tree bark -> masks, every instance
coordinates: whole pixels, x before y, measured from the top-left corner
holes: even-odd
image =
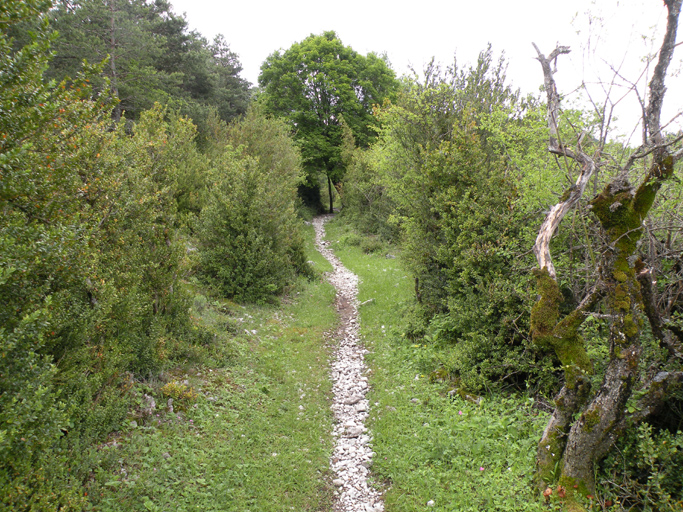
[[[540,269],[547,268],[550,275],[554,280],[556,275],[549,249],[551,240],[563,218],[580,200],[589,181],[597,169],[594,159],[583,152],[579,146],[576,151],[561,143],[559,132],[560,98],[550,63],[560,55],[570,53],[570,48],[562,46],[557,48],[546,58],[536,45],[532,43],[537,53],[537,59],[541,63],[544,74],[544,83],[547,97],[548,109],[549,152],[575,160],[581,165],[581,171],[574,185],[563,194],[560,202],[551,208],[540,229],[534,246],[534,250]]]
[[[536,463],[537,474],[536,481],[539,491],[543,491],[547,486],[546,482],[554,480],[555,469],[562,458],[566,446],[567,438],[574,416],[583,406],[589,397],[591,386],[589,377],[592,373],[592,366],[585,349],[584,341],[578,331],[585,318],[586,314],[602,297],[602,291],[598,289],[593,290],[570,315],[559,321],[559,306],[563,299],[557,281],[549,275],[548,269],[534,271],[540,296],[531,313],[531,333],[534,343],[541,348],[554,350],[564,369],[565,384],[554,400],[555,408],[538,445]]]
[[[619,177],[609,184],[602,193],[591,202],[593,209],[609,239],[609,250],[603,266],[601,280],[605,283],[607,304],[612,321],[610,328],[610,359],[601,387],[570,430],[563,461],[560,483],[568,488],[578,485],[581,493],[594,493],[594,463],[602,458],[612,446],[620,434],[619,426],[623,424],[627,401],[631,396],[638,376],[641,351],[640,336],[644,306],[641,288],[636,272],[634,257],[637,251],[637,243],[642,235],[642,223],[649,211],[662,182],[673,174],[673,163],[671,157],[665,157],[664,161],[654,163],[642,185],[635,191],[625,178]]]
[[[328,175],[328,184],[329,204],[329,213],[332,214],[334,213],[333,208],[333,200],[332,183],[330,178]]]
[[[571,314],[560,321],[559,308],[562,298],[550,255],[550,241],[563,217],[582,196],[589,178],[598,170],[601,145],[591,158],[582,150],[580,139],[573,150],[561,142],[558,127],[560,99],[549,62],[570,51],[565,47],[557,47],[547,59],[534,44],[543,71],[548,104],[549,152],[577,161],[582,169],[574,186],[565,192],[560,202],[551,209],[540,229],[534,248],[539,268],[535,271],[539,298],[531,313],[531,336],[537,346],[554,350],[565,370],[565,385],[555,399],[555,409],[538,446],[536,484],[541,490],[556,478],[555,469],[560,464],[559,483],[566,489],[568,502],[575,504],[574,493],[587,494],[594,492],[594,466],[608,451],[627,426],[626,405],[638,380],[641,351],[640,338],[644,312],[653,324],[653,332],[661,339],[661,325],[644,300],[638,275],[642,273],[642,263],[637,267],[637,244],[642,235],[642,225],[664,180],[672,176],[675,160],[680,154],[669,155],[661,133],[660,121],[666,72],[672,58],[682,0],[664,0],[668,10],[667,29],[650,87],[650,98],[643,121],[648,138],[646,149],[630,159],[622,171],[591,203],[592,211],[599,220],[608,242],[600,268],[599,279],[593,291]],[[603,297],[611,319],[609,360],[601,385],[592,398],[588,377],[590,365],[578,330],[588,311]],[[661,372],[652,382],[652,393],[646,393],[648,410],[653,411],[667,398],[666,390],[678,387],[683,379],[681,372]],[[636,191],[625,176],[634,159],[652,155],[653,162],[647,175]],[[670,356],[679,352],[669,346]],[[649,289],[644,289],[646,300]]]

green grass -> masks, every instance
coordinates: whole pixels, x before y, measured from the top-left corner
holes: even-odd
[[[100,449],[101,467],[86,488],[95,511],[330,511],[333,500],[329,468],[332,416],[329,406],[331,387],[328,374],[329,348],[324,341],[324,333],[333,330],[337,319],[333,308],[334,290],[319,276],[332,268],[313,248],[313,226],[306,227],[308,257],[319,278],[309,282],[301,280],[277,306],[242,306],[202,295],[203,289],[195,289],[194,313],[197,322],[215,333],[218,347],[200,354],[203,366],[189,363],[165,375],[162,381],[137,386],[156,397],[158,408],[151,417],[141,418]],[[406,309],[412,300],[413,286],[399,259],[385,257],[396,249],[375,244],[369,254],[357,240],[341,222],[327,223],[328,238],[345,265],[360,276],[361,330],[370,349],[372,415],[370,420],[375,456],[372,470],[377,484],[386,490],[386,512],[490,510],[494,511],[547,510],[532,493],[530,487],[536,441],[546,419],[533,408],[530,400],[522,396],[488,396],[478,403],[447,395],[448,383],[432,382],[428,376],[441,355],[432,346],[415,344],[402,337]],[[175,413],[168,413],[163,389],[176,391]]]
[[[223,343],[229,344],[231,358],[216,359],[230,364],[191,366],[171,372],[164,378],[180,390],[193,388],[197,398],[175,399],[175,413],[168,413],[160,382],[154,389],[158,407],[151,417],[136,420],[129,429],[101,448],[103,468],[94,475],[87,489],[95,511],[290,511],[326,511],[331,508],[332,490],[329,486],[329,457],[332,449],[330,400],[331,386],[328,376],[329,349],[324,340],[324,333],[333,330],[337,319],[333,305],[335,290],[320,277],[311,282],[301,280],[279,306],[241,306],[224,301],[207,299],[198,293],[195,303],[195,313],[200,323],[215,330]],[[311,252],[313,227],[307,228],[309,258],[316,270],[327,270],[329,265],[315,252]]]
[[[479,403],[447,395],[449,384],[431,381],[428,376],[441,355],[431,346],[414,344],[401,336],[406,309],[413,299],[412,281],[400,265],[400,260],[385,257],[395,250],[388,247],[365,255],[360,244],[345,243],[351,230],[338,219],[326,225],[327,239],[333,242],[333,249],[346,266],[360,277],[359,302],[374,300],[360,307],[361,332],[371,352],[367,360],[372,370],[370,400],[373,405],[370,424],[375,454],[372,470],[378,483],[386,489],[386,512],[443,511],[533,511],[548,510],[530,490],[536,444],[548,418],[532,408],[532,402],[524,396],[486,396]],[[434,501],[434,507],[426,507],[429,501]]]

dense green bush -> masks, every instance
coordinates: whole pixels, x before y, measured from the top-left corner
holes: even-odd
[[[8,510],[61,510],[82,509],[78,478],[85,478],[92,468],[89,447],[120,426],[129,409],[132,380],[158,373],[176,353],[180,344],[193,344],[201,338],[189,318],[187,298],[179,281],[185,271],[185,246],[176,233],[183,221],[178,214],[179,183],[184,167],[181,155],[193,158],[194,127],[188,121],[157,108],[143,115],[136,127],[112,126],[109,113],[115,99],[96,95],[89,84],[94,68],[64,84],[45,84],[42,77],[49,58],[50,28],[40,17],[50,5],[34,2],[11,2],[0,11],[0,111],[0,229],[0,457],[0,503]],[[3,28],[25,20],[42,27],[28,44],[15,48]]]
[[[536,235],[526,227],[535,213],[524,201],[518,167],[530,142],[519,136],[532,132],[543,119],[523,115],[529,108],[505,83],[504,62],[493,63],[490,49],[482,53],[476,66],[466,69],[450,68],[444,73],[434,64],[427,68],[424,79],[407,82],[396,103],[377,111],[383,126],[378,143],[366,152],[355,152],[343,186],[344,215],[363,231],[401,237],[402,257],[415,279],[416,306],[408,316],[407,336],[450,347],[450,356],[442,360],[443,370],[455,377],[464,388],[478,391],[502,380],[524,387],[526,379],[538,380],[541,373],[536,356],[531,353],[527,338],[530,297],[528,271],[533,260],[527,251]],[[514,151],[500,151],[502,145],[514,142]]]
[[[614,503],[619,501],[623,509],[635,509],[646,511],[675,511],[680,509],[683,498],[683,489],[681,478],[681,469],[683,465],[683,431],[673,433],[663,429],[658,431],[645,422],[628,432],[618,443],[618,450],[613,451],[602,463],[598,477],[598,482],[605,499]]]
[[[54,89],[43,84],[41,77],[46,65],[50,38],[47,23],[41,23],[31,42],[14,51],[4,29],[9,24],[39,18],[46,4],[38,2],[9,2],[0,12],[0,110],[4,113],[0,118],[0,444],[0,501],[5,509],[19,510],[46,500],[51,493],[56,501],[76,499],[74,491],[57,492],[46,478],[51,469],[43,467],[46,451],[55,445],[69,421],[66,399],[55,384],[57,369],[52,352],[61,328],[73,314],[67,308],[80,301],[79,288],[88,248],[88,220],[78,188],[83,186],[72,145],[81,145],[82,139],[73,133],[73,126],[99,118],[98,101],[88,102],[87,85],[82,78],[76,83],[83,89]]]
[[[283,291],[293,280],[296,274],[309,273],[304,253],[300,222],[296,215],[296,188],[302,178],[300,156],[283,122],[267,119],[256,110],[251,110],[243,120],[215,132],[216,136],[213,143],[208,196],[199,218],[198,234],[202,275],[222,293],[237,300],[258,301],[266,300]]]

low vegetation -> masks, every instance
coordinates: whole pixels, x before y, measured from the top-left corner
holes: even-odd
[[[329,405],[331,386],[328,374],[329,347],[324,341],[337,322],[333,307],[334,289],[321,278],[319,269],[314,280],[300,279],[279,306],[242,306],[218,297],[205,296],[198,287],[191,314],[217,337],[216,344],[223,347],[224,357],[208,356],[165,371],[161,380],[137,385],[138,392],[154,397],[156,408],[146,411],[144,401],[122,430],[112,435],[96,449],[97,468],[87,480],[84,488],[89,497],[87,509],[106,511],[172,510],[299,511],[322,511],[331,508],[332,493],[329,459],[333,444],[330,437],[332,415]],[[325,269],[325,261],[310,254],[316,268]]]
[[[537,433],[547,419],[547,413],[531,396],[502,394],[470,395],[459,391],[454,382],[439,372],[440,362],[450,357],[450,349],[423,342],[419,343],[406,337],[405,312],[412,306],[414,287],[409,274],[398,258],[386,257],[396,255],[396,246],[384,245],[383,250],[366,254],[359,245],[347,243],[357,237],[342,220],[338,219],[326,226],[327,238],[344,265],[360,277],[359,296],[362,336],[371,352],[369,356],[372,415],[370,424],[375,454],[372,470],[377,485],[385,489],[387,510],[404,511],[424,510],[431,501],[436,511],[477,510],[547,510],[542,504],[534,499],[530,487],[533,475],[533,452]]]

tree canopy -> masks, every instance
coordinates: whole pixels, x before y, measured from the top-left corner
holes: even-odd
[[[317,173],[322,172],[328,177],[328,184],[339,183],[344,173],[342,154],[344,122],[351,129],[356,144],[365,148],[374,138],[374,129],[376,122],[372,115],[373,105],[382,103],[397,91],[398,83],[386,60],[372,53],[365,56],[344,45],[335,32],[330,31],[319,35],[312,35],[301,42],[295,43],[286,51],[278,51],[270,55],[262,65],[258,83],[262,89],[262,100],[267,113],[286,119],[296,131],[295,137],[301,149],[307,180],[303,188],[317,190]]]
[[[250,84],[239,75],[242,69],[237,54],[231,51],[224,37],[220,35],[210,42],[197,32],[189,30],[186,19],[174,13],[171,4],[165,0],[72,0],[59,3],[50,13],[51,25],[59,33],[53,44],[54,57],[47,72],[47,76],[59,80],[77,75],[84,58],[92,64],[108,59],[102,75],[108,79],[111,91],[121,99],[114,111],[114,118],[118,119],[125,111],[126,118],[137,119],[142,111],[151,108],[155,101],[164,103],[173,102],[180,105],[184,114],[190,115],[202,130],[209,115],[207,110],[216,109],[223,120],[228,121],[246,112],[250,97]],[[17,32],[17,39],[26,37]]]

